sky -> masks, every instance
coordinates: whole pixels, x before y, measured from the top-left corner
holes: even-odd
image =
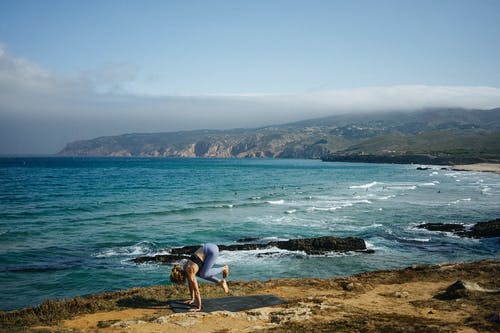
[[[401,111],[437,107],[490,109],[500,106],[500,1],[496,0],[364,0],[306,0],[202,1],[182,0],[142,1],[116,0],[56,1],[0,0],[0,154],[54,154],[71,141],[124,133],[255,127],[344,113],[396,110]]]

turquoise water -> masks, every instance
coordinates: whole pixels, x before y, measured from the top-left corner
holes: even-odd
[[[473,260],[500,256],[498,239],[474,240],[416,229],[416,225],[428,222],[461,223],[467,225],[500,217],[500,174],[449,171],[436,167],[420,172],[412,165],[329,163],[313,160],[238,159],[64,158],[1,158],[0,163],[0,261],[0,309],[11,309],[39,304],[45,300],[143,286],[167,284],[170,267],[153,264],[134,264],[129,260],[137,256],[165,253],[173,247],[206,243],[231,244],[243,237],[260,237],[262,241],[327,235],[363,237],[375,254],[332,254],[325,256],[308,256],[303,253],[274,249],[272,255],[260,255],[261,251],[222,252],[218,263],[230,265],[232,280],[264,280],[283,277],[321,277],[344,276],[368,270],[406,267],[414,263],[430,263]]]

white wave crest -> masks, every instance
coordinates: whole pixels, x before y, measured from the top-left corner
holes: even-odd
[[[286,202],[282,199],[280,200],[271,200],[267,201],[267,203],[275,205],[281,205],[285,203]]]
[[[349,231],[358,231],[374,229],[378,228],[383,227],[383,225],[378,223],[374,223],[370,225],[365,225],[345,224],[339,224],[334,227],[338,230]]]
[[[367,184],[359,185],[357,185],[349,186],[349,189],[367,189],[372,187],[376,185],[378,183],[375,181]]]
[[[153,245],[152,243],[145,241],[138,243],[130,246],[116,247],[111,248],[102,250],[92,255],[95,257],[100,258],[119,257],[128,256],[138,256],[146,254],[151,252]]]
[[[486,195],[490,195],[492,194],[487,192],[490,192],[491,188],[487,186],[486,187],[482,187],[481,189],[481,193]]]
[[[431,182],[419,184],[419,186],[435,186],[441,182],[438,181],[434,181],[432,182]]]
[[[343,207],[339,206],[335,207],[313,207],[315,206],[307,208],[307,211],[334,211]]]
[[[473,200],[470,198],[463,198],[465,199],[460,199],[453,201],[448,204],[449,206],[454,205],[460,204],[462,202],[469,202]]]
[[[414,185],[393,185],[395,186],[390,186],[386,187],[387,189],[396,190],[414,190],[418,187]]]
[[[402,237],[400,238],[407,241],[424,242],[428,242],[432,239],[428,238],[412,238]]]
[[[270,248],[252,250],[240,251],[221,251],[217,261],[222,265],[226,264],[251,265],[256,261],[260,261],[275,260],[276,258],[291,257],[289,258],[297,257],[304,258],[308,255],[302,251],[292,251],[281,249],[277,247],[268,247]]]

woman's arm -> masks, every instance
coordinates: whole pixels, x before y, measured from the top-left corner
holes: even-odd
[[[195,308],[189,310],[193,312],[200,311],[201,311],[202,305],[201,300],[201,296],[199,291],[198,284],[196,278],[194,274],[189,274],[187,277],[188,282],[192,297],[192,299],[195,299],[199,307]]]
[[[191,283],[188,280],[188,286],[191,298],[190,299],[183,302],[183,303],[188,304],[193,304],[195,300],[195,297],[194,290]]]

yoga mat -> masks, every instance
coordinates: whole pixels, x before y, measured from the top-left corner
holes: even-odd
[[[286,303],[286,301],[274,295],[256,295],[254,296],[239,296],[218,298],[206,299],[202,299],[202,312],[225,311],[229,311],[233,312],[251,309],[255,308],[271,306]],[[188,312],[190,308],[194,308],[197,306],[183,304],[181,300],[172,300],[167,302],[171,307],[172,310],[177,313]]]

